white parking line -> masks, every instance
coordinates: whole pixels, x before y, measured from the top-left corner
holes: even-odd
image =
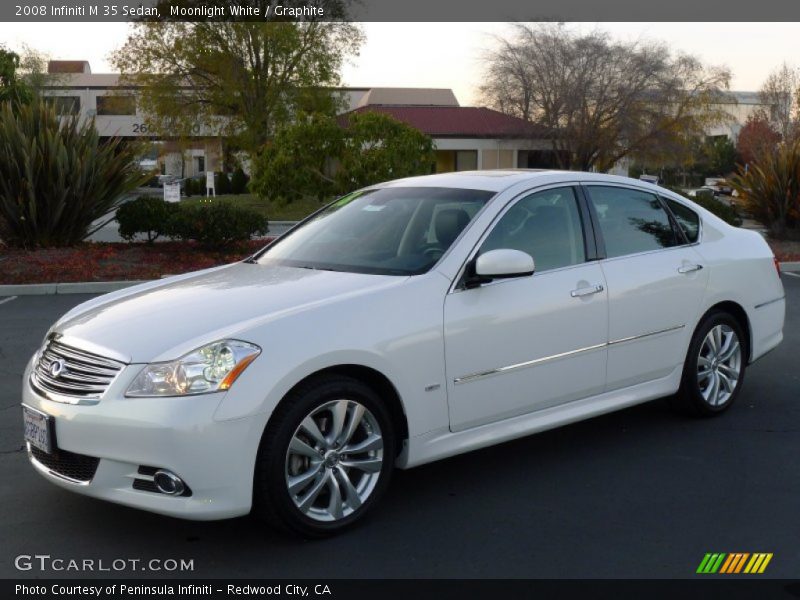
[[[790,272],[785,272],[782,274],[794,277],[799,277],[800,279],[800,273]]]
[[[0,305],[11,301],[17,298],[17,296],[13,296],[0,300]]]

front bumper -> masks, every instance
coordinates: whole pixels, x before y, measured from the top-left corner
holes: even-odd
[[[63,488],[100,499],[175,517],[200,520],[222,519],[247,514],[251,508],[253,475],[257,450],[266,422],[266,414],[231,420],[215,420],[215,413],[223,398],[231,396],[235,391],[187,397],[161,398],[124,398],[124,391],[142,367],[137,365],[126,366],[96,405],[71,405],[47,399],[30,386],[30,364],[23,378],[22,403],[55,418],[55,445],[60,450],[100,459],[91,481],[76,482],[50,469],[28,452],[32,464],[46,479]],[[191,496],[172,496],[133,487],[134,480],[143,478],[137,471],[143,466],[170,470],[184,480],[191,490]]]

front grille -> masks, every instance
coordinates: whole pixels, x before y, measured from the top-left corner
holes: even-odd
[[[119,372],[126,364],[62,344],[52,339],[42,352],[33,371],[31,379],[33,385],[41,392],[86,399],[99,399]]]
[[[99,458],[74,453],[63,450],[57,450],[52,454],[48,454],[35,447],[31,446],[30,451],[34,459],[51,471],[62,476],[75,481],[87,483],[91,481],[95,473],[99,463]]]

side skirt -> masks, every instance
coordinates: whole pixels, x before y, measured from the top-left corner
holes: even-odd
[[[454,433],[447,429],[434,430],[411,438],[397,461],[397,467],[405,469],[508,441],[622,409],[675,393],[679,387],[683,366],[679,365],[666,377],[601,394],[493,423]]]

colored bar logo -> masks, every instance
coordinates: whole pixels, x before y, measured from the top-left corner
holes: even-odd
[[[767,566],[773,557],[773,553],[706,553],[696,571],[699,574],[759,574],[764,573]]]

